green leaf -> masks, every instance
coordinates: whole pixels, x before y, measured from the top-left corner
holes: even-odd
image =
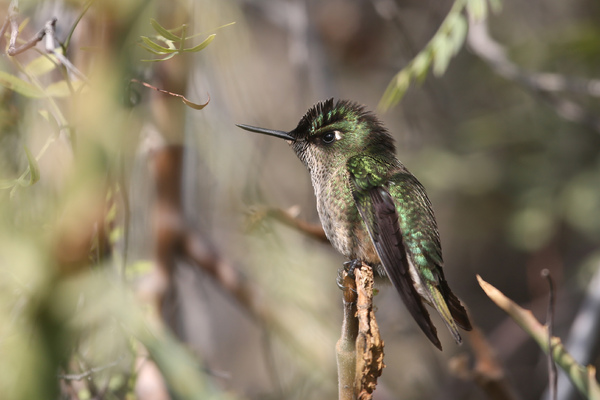
[[[481,20],[486,18],[487,14],[487,0],[468,0],[466,6],[467,10],[471,17],[477,20]]]
[[[44,92],[39,89],[35,86],[15,76],[0,70],[0,85],[5,87],[18,93],[26,97],[33,98],[41,98],[45,96]]]
[[[160,53],[161,54],[166,54],[178,51],[177,49],[164,47],[157,44],[147,37],[143,36],[141,36],[141,38],[144,43],[148,48]]]
[[[165,61],[172,58],[179,53],[177,52],[173,53],[172,53],[163,58],[155,59],[143,59],[140,61],[147,62],[156,62]]]
[[[446,70],[448,66],[453,53],[453,49],[451,45],[448,37],[444,36],[438,37],[434,46],[433,69],[434,75],[438,77],[443,75]]]
[[[0,180],[0,190],[4,189],[8,189],[12,188],[17,184],[18,180]]]
[[[417,55],[413,60],[411,64],[411,70],[414,77],[421,82],[425,79],[427,72],[431,64],[432,53],[430,48],[426,48]]]
[[[24,146],[24,150],[25,150],[29,165],[28,167],[29,177],[29,181],[26,181],[25,178],[27,174],[22,175],[19,179],[18,182],[21,186],[25,187],[30,186],[34,184],[39,181],[40,177],[40,171],[39,166],[35,157],[34,157],[26,146]]]
[[[166,39],[173,41],[181,41],[182,39],[183,38],[177,36],[159,24],[156,20],[150,18],[150,22],[152,26],[157,32],[159,34],[165,38]]]
[[[185,49],[183,50],[186,52],[197,52],[202,50],[210,44],[214,39],[216,35],[217,34],[212,34],[206,38],[203,42],[198,45],[191,48]]]
[[[452,48],[453,55],[456,55],[463,45],[465,40],[468,28],[468,24],[466,19],[463,15],[459,15],[459,16],[456,20],[452,30],[450,33],[448,40],[449,43]]]
[[[66,81],[62,80],[49,85],[46,87],[45,92],[48,96],[53,97],[62,98],[67,97],[73,95]],[[84,81],[72,81],[71,84],[73,91],[78,92],[84,85]]]
[[[501,0],[489,0],[489,3],[491,8],[494,13],[497,13],[501,11],[502,9],[502,4]]]
[[[397,74],[387,88],[383,95],[379,105],[379,109],[386,110],[395,105],[400,101],[408,89],[410,85],[410,74],[408,69],[403,69]]]
[[[28,64],[24,67],[27,74],[34,76],[40,76],[45,74],[55,69],[59,63],[54,55],[50,55],[44,54],[34,59]],[[63,51],[60,48],[56,51]]]

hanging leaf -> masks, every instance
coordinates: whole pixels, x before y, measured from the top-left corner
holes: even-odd
[[[155,54],[166,54],[179,51],[174,47],[174,46],[170,48],[161,46],[154,42],[149,38],[145,36],[141,36],[141,38],[144,43],[143,43],[147,48],[147,50],[149,50]]]
[[[166,39],[173,41],[179,41],[183,38],[177,36],[162,26],[154,19],[150,19],[150,22],[152,26],[156,31],[159,35],[163,36]]]
[[[468,24],[466,19],[463,15],[459,15],[457,19],[455,20],[453,28],[448,38],[449,45],[451,46],[453,55],[456,55],[463,45],[465,40],[468,28]]]
[[[39,181],[40,177],[40,171],[38,163],[35,157],[34,157],[25,145],[24,148],[28,162],[28,169],[25,174],[24,174],[19,178],[18,182],[21,186],[25,187],[30,186],[34,184]],[[26,180],[27,175],[29,175],[29,180]]]
[[[65,80],[62,80],[49,85],[45,88],[45,92],[47,96],[53,97],[62,98],[70,96],[73,94],[72,91],[77,92],[81,90],[86,84],[82,81],[71,81],[71,89]]]
[[[447,36],[438,37],[434,46],[433,70],[433,74],[438,77],[443,75],[447,68],[449,64],[451,58],[453,54],[453,50],[449,40]]]
[[[59,63],[54,55],[48,54],[44,54],[34,59],[28,64],[25,66],[25,70],[28,75],[34,76],[38,77],[54,70]],[[59,50],[62,54],[62,49]]]
[[[203,42],[196,46],[188,49],[184,49],[184,51],[189,52],[197,52],[202,50],[208,46],[214,39],[216,35],[217,34],[212,34],[206,38]]]
[[[156,59],[143,59],[140,61],[147,62],[155,62],[164,61],[173,58],[176,54],[177,56],[178,52],[175,52],[170,54],[165,57]]]
[[[467,10],[471,17],[477,20],[481,20],[487,18],[487,0],[469,0],[466,6]]]
[[[445,73],[451,60],[460,50],[464,44],[468,29],[468,23],[464,14],[465,10],[475,18],[486,18],[488,11],[488,1],[492,10],[496,13],[501,7],[501,0],[455,0],[452,7],[437,31],[427,44],[400,73],[395,76],[386,89],[379,104],[380,111],[385,111],[399,102],[408,88],[411,79],[424,80],[428,70],[431,66],[434,75],[439,77]]]

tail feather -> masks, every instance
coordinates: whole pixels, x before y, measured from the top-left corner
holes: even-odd
[[[457,343],[462,343],[462,339],[457,326],[453,317],[451,309],[447,303],[446,299],[442,292],[434,285],[428,285],[429,292],[431,296],[431,301],[433,306],[437,310],[441,317],[443,321],[451,333]]]
[[[466,331],[472,331],[472,326],[468,314],[466,310],[459,299],[451,291],[446,282],[442,280],[442,289],[445,293],[446,302],[453,318],[457,325],[461,328]]]

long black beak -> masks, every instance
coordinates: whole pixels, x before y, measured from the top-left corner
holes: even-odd
[[[262,128],[241,124],[236,124],[236,126],[248,131],[259,133],[280,138],[291,141],[295,142],[297,140],[288,133],[283,131],[273,130]]]

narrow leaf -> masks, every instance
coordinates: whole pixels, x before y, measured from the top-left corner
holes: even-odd
[[[164,47],[159,45],[147,37],[145,36],[141,36],[141,38],[145,45],[150,48],[158,52],[166,53],[170,53],[178,51],[177,49]]]
[[[184,51],[189,52],[197,52],[202,50],[210,44],[214,39],[216,35],[217,34],[212,34],[206,38],[203,42],[198,45],[191,48],[185,49],[184,50]]]
[[[71,89],[65,80],[61,80],[50,85],[45,89],[46,94],[51,97],[63,98],[72,95]],[[73,91],[78,92],[84,85],[84,81],[72,81],[71,84]]]
[[[467,10],[471,17],[477,20],[481,20],[487,17],[487,0],[468,0],[466,6]]]
[[[44,93],[39,89],[33,85],[15,76],[0,70],[0,85],[5,87],[18,93],[24,96],[31,98],[40,98],[44,97]]]
[[[55,56],[53,55],[44,54],[34,59],[24,67],[27,74],[34,76],[40,76],[45,74],[55,69],[58,64],[59,64]]]
[[[434,43],[433,71],[434,75],[438,77],[443,75],[447,68],[452,57],[453,49],[447,36],[441,36],[437,38],[436,43]]]
[[[35,157],[31,153],[25,145],[24,149],[28,160],[29,167],[28,165],[29,178],[28,182],[23,179],[26,175],[21,177],[19,180],[19,184],[24,187],[32,185],[39,181],[40,177],[40,171],[38,163]]]
[[[150,22],[152,26],[157,32],[159,34],[165,38],[165,39],[173,41],[181,41],[182,39],[171,32],[162,26],[154,19],[150,19]]]
[[[165,61],[172,58],[176,55],[180,53],[176,52],[174,53],[172,53],[163,58],[155,59],[143,59],[140,61],[147,62],[156,62]]]
[[[449,45],[451,46],[453,55],[457,54],[462,47],[466,37],[468,26],[467,20],[463,15],[459,15],[455,22],[451,32],[448,39]]]
[[[411,64],[411,70],[413,75],[421,82],[423,81],[426,76],[428,69],[431,65],[432,53],[429,48],[426,48],[417,55],[413,60]]]
[[[14,187],[18,182],[18,180],[14,180],[14,179],[12,180],[0,180],[0,190],[5,189],[9,189]]]

